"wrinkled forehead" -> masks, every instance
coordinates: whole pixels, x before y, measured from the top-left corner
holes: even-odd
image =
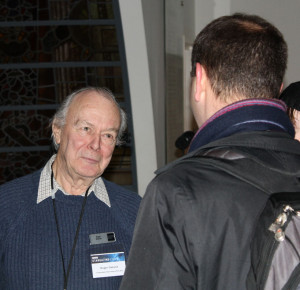
[[[114,101],[107,97],[102,95],[95,91],[90,91],[86,92],[82,92],[76,96],[74,98],[70,106],[67,116],[67,118],[74,118],[83,114],[87,112],[99,112],[99,114],[104,115],[109,117],[114,116],[114,119],[120,120],[120,114],[118,106],[116,105]]]

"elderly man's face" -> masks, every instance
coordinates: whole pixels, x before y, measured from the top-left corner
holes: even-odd
[[[64,176],[69,176],[73,179],[94,179],[101,175],[108,165],[111,159],[115,146],[115,142],[120,125],[120,117],[118,108],[113,102],[99,95],[97,92],[92,91],[90,92],[83,92],[75,98],[69,109],[66,120],[66,124],[62,129],[53,127],[53,131],[56,141],[59,145],[59,149],[57,155],[57,160],[59,165],[58,169]]]

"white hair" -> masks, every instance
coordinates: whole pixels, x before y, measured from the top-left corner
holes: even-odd
[[[112,101],[117,107],[119,111],[120,117],[121,122],[116,141],[116,145],[120,145],[124,142],[121,139],[126,129],[127,125],[127,119],[126,114],[120,106],[112,92],[108,89],[103,87],[86,87],[75,91],[66,97],[66,98],[56,112],[53,117],[50,121],[50,127],[54,124],[59,128],[63,128],[66,122],[66,117],[69,110],[71,104],[75,97],[82,92],[89,91],[94,91],[98,93],[102,96]],[[52,133],[51,137],[55,149],[58,150],[59,144],[56,143],[53,132]]]

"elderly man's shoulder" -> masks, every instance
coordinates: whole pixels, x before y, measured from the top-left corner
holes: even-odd
[[[31,174],[9,181],[4,184],[0,186],[0,227],[4,236],[6,232],[17,220],[20,216],[24,215],[27,210],[33,207],[36,203],[37,190],[41,171],[40,170]]]
[[[132,191],[127,189],[124,187],[103,179],[105,185],[108,193],[111,204],[112,211],[118,216],[123,223],[127,223],[128,228],[133,228],[138,211],[141,201],[141,197],[136,193]]]
[[[110,198],[111,199],[115,200],[118,202],[126,202],[133,203],[139,205],[141,198],[137,193],[125,187],[112,182],[107,180],[103,178],[103,180]]]
[[[28,198],[28,193],[35,191],[35,194],[38,187],[40,178],[41,170],[38,170],[33,173],[20,177],[17,178],[0,185],[0,198],[7,198],[7,197],[20,199],[24,194],[26,194],[26,198]]]

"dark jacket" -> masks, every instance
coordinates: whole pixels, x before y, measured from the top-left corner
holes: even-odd
[[[238,133],[205,145],[158,171],[158,175],[149,185],[139,211],[131,253],[120,289],[150,290],[157,289],[205,289],[209,290],[220,289],[241,290],[246,288],[246,279],[250,266],[250,245],[257,219],[271,193],[286,191],[300,191],[300,143],[286,133],[261,131]]]

